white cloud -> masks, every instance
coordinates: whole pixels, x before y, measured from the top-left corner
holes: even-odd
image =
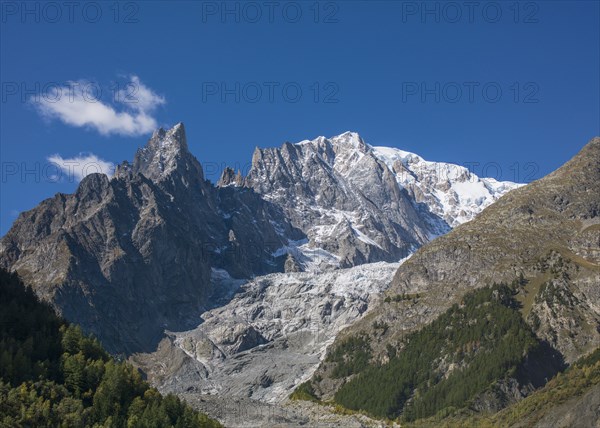
[[[79,127],[88,127],[94,129],[103,135],[113,135],[134,136],[146,134],[157,128],[156,119],[150,114],[160,105],[165,104],[165,98],[158,95],[142,83],[137,76],[131,76],[129,83],[115,93],[114,103],[121,104],[124,108],[118,112],[113,105],[103,102],[99,96],[101,89],[95,83],[83,81],[70,82],[65,86],[55,87],[48,93],[40,97],[33,97],[31,101],[41,115],[49,119],[57,119],[68,125]]]
[[[138,76],[133,75],[130,82],[122,89],[117,92],[116,98],[118,101],[128,105],[131,109],[139,112],[146,113],[153,111],[157,106],[167,103],[164,97],[158,95],[140,81]]]
[[[55,177],[57,180],[65,177],[68,182],[73,180],[80,181],[86,176],[93,173],[102,173],[107,175],[110,177],[114,174],[115,164],[104,160],[91,153],[81,153],[77,156],[72,158],[63,158],[58,153],[48,157],[47,160],[57,166],[64,175],[65,176]]]

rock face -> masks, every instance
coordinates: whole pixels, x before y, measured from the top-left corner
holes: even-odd
[[[97,174],[87,176],[73,195],[59,194],[20,216],[0,243],[0,264],[17,272],[69,320],[77,323],[100,338],[111,352],[153,351],[165,328],[178,329],[196,327],[200,315],[211,302],[211,295],[221,292],[211,286],[211,268],[226,268],[231,275],[242,277],[282,270],[285,258],[276,259],[271,254],[292,238],[301,239],[303,234],[287,223],[280,210],[248,189],[234,188],[216,188],[204,179],[201,166],[188,150],[183,124],[179,124],[172,129],[156,131],[146,146],[138,152],[132,165],[126,162],[119,166],[113,179]]]
[[[293,253],[299,264],[308,269],[318,266],[346,267],[375,261],[398,261],[434,237],[448,232],[450,228],[472,219],[475,215],[502,195],[519,186],[508,182],[499,183],[492,179],[480,179],[463,167],[442,163],[428,162],[416,155],[396,149],[370,146],[356,133],[348,132],[329,139],[323,137],[295,144],[285,143],[281,148],[255,149],[250,170],[244,184],[280,207],[293,224],[305,232],[309,238],[308,242],[293,243],[285,250]],[[233,171],[229,171],[224,182],[228,185],[234,181]],[[239,175],[234,182],[239,185]]]
[[[224,170],[217,184],[218,187],[236,186],[239,187],[243,185],[243,178],[240,171],[238,169],[237,175],[232,168],[227,167]]]
[[[511,192],[486,209],[474,219],[423,247],[398,269],[391,286],[386,293],[389,297],[405,294],[420,295],[416,300],[384,303],[375,308],[368,321],[360,321],[344,332],[343,336],[362,332],[368,333],[379,359],[383,357],[387,344],[395,346],[407,332],[420,328],[434,319],[469,290],[501,281],[510,283],[522,275],[524,283],[518,295],[522,314],[539,338],[546,341],[570,363],[600,345],[600,138],[594,138],[577,155],[558,170],[535,182]],[[327,372],[318,371],[323,379],[319,384],[325,396],[331,395],[340,384],[326,379]],[[390,325],[386,334],[375,336],[372,325],[376,322]]]

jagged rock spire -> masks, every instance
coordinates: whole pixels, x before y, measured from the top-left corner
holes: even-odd
[[[189,151],[184,127],[183,123],[179,123],[170,129],[166,130],[162,128],[155,131],[145,147],[137,151],[133,164],[133,172],[142,174],[154,181],[162,181],[176,171],[178,171],[183,175],[191,174],[198,175],[198,178],[204,180],[202,169],[198,162]]]
[[[223,171],[221,176],[217,183],[217,187],[226,187],[230,186],[241,187],[244,185],[244,178],[239,170],[238,170],[237,174],[231,167],[226,167]]]

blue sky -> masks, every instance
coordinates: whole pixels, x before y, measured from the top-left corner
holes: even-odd
[[[137,147],[144,145],[154,126],[168,126],[183,120],[186,125],[190,149],[205,166],[207,177],[215,182],[224,165],[247,168],[254,147],[278,146],[284,142],[357,131],[372,145],[388,145],[415,152],[427,159],[473,165],[475,173],[507,180],[527,181],[545,175],[569,159],[592,137],[600,134],[600,41],[599,1],[481,2],[471,10],[465,3],[369,1],[232,2],[152,1],[128,2],[74,2],[73,10],[61,3],[1,1],[0,62],[2,89],[0,124],[1,187],[0,234],[5,234],[18,213],[59,192],[71,193],[77,186],[77,174],[58,173],[57,163],[68,169],[70,159],[103,161],[101,167],[132,158]]]

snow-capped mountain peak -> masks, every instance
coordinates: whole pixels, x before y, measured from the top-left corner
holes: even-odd
[[[514,183],[479,178],[462,166],[447,163],[426,161],[417,154],[394,148],[370,146],[357,132],[346,132],[329,138],[319,137],[294,144],[286,143],[280,148],[257,149],[253,157],[253,164],[245,183],[271,202],[281,207],[298,227],[308,235],[309,242],[302,245],[299,258],[307,258],[317,248],[329,254],[323,260],[339,260],[339,266],[349,266],[370,261],[395,261],[437,236],[472,218],[483,209],[508,191],[519,186]]]
[[[481,178],[464,167],[459,165],[449,163],[427,161],[418,155],[398,149],[386,147],[372,147],[374,155],[388,166],[395,175],[398,184],[408,192],[417,203],[425,203],[433,213],[443,218],[450,226],[454,227],[472,219],[485,208],[507,192],[522,185],[506,181],[498,181],[493,178]]]
[[[472,219],[485,208],[507,192],[522,185],[507,181],[499,181],[493,178],[481,178],[461,165],[444,162],[427,161],[417,154],[396,148],[370,145],[356,132],[348,131],[344,133],[330,138],[320,137],[314,140],[305,140],[296,145],[319,148],[330,144],[334,157],[324,157],[335,170],[345,176],[365,176],[364,165],[362,172],[360,165],[364,155],[368,155],[370,160],[376,159],[382,162],[395,177],[400,188],[406,190],[417,204],[425,203],[430,211],[444,220],[449,226],[454,227]],[[375,167],[374,162],[362,162],[368,167]]]
[[[356,132],[348,131],[344,133],[337,136],[331,137],[330,140],[334,146],[347,147],[354,148],[363,151],[367,151],[369,148],[360,135]]]

